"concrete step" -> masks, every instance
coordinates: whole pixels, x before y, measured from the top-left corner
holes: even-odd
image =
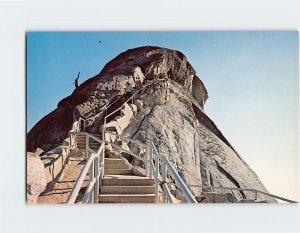
[[[131,175],[105,175],[105,176],[103,180],[103,186],[149,186],[154,185],[154,179],[150,179],[146,177],[135,176]]]
[[[84,135],[77,135],[77,139],[80,140],[86,140],[86,136]],[[95,137],[99,139],[103,138],[102,137],[101,135],[97,136],[99,135],[95,136],[97,135],[92,135]],[[96,140],[94,139],[90,137],[89,140]]]
[[[123,164],[105,164],[105,169],[129,169],[130,168],[129,165]]]
[[[89,146],[89,148],[94,149],[92,150],[97,151],[98,150],[100,146]],[[77,145],[77,148],[80,149],[84,149],[87,147],[84,145]]]
[[[77,144],[86,144],[86,140],[77,140]],[[93,141],[91,140],[90,139],[89,144],[101,144],[101,143],[94,140]]]
[[[89,143],[89,146],[92,147],[98,147],[102,144],[95,144]],[[83,143],[77,143],[77,146],[84,146],[87,144]]]
[[[106,175],[129,175],[133,174],[132,169],[104,169],[105,176]]]
[[[100,146],[101,143],[94,141],[89,141],[89,144],[99,144]],[[84,141],[77,141],[77,144],[86,144],[86,142]]]
[[[155,187],[153,186],[102,186],[101,189],[101,194],[154,194],[155,192]]]
[[[104,163],[107,164],[125,164],[125,162],[121,159],[109,158],[105,158],[105,159]]]
[[[155,195],[153,194],[101,194],[99,197],[100,201],[98,202],[103,203],[154,203],[155,201]]]
[[[89,145],[90,148],[97,148],[97,149],[101,146],[99,145]],[[87,146],[84,144],[77,144],[77,147],[85,148]]]

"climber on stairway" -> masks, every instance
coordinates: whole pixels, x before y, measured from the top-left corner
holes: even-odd
[[[133,92],[133,88],[130,82],[127,82],[126,90],[126,94],[125,97],[127,101],[130,97],[131,98]]]
[[[78,87],[78,80],[80,75],[80,71],[77,76],[77,77],[74,82],[75,86],[75,89],[79,88]]]

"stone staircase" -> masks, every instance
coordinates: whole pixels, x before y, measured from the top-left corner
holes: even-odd
[[[86,146],[86,138],[84,133],[78,133],[77,136],[77,149],[81,150],[85,150]],[[95,151],[97,151],[99,149],[100,145],[100,143],[96,141],[91,138],[89,140],[89,148],[90,148]],[[101,139],[102,138],[100,134],[91,134],[97,138]]]
[[[126,164],[124,160],[119,158],[105,158],[105,172],[99,198],[99,203],[155,203],[155,193],[154,180],[147,177],[137,176],[133,175],[132,167]]]

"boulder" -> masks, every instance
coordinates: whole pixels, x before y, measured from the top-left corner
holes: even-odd
[[[131,108],[134,114],[137,112],[137,106],[134,104],[129,104],[129,105]]]
[[[106,124],[106,131],[110,131],[115,133],[119,135],[122,133],[122,130],[119,124],[115,119],[114,121],[110,121],[110,122]],[[101,126],[101,134],[103,130],[103,126]]]
[[[134,103],[137,107],[138,112],[139,111],[142,110],[143,106],[143,102],[141,100],[137,99],[137,101],[136,99]]]
[[[120,116],[116,118],[115,119],[115,120],[118,124],[120,128],[120,129],[122,133],[124,129],[129,125],[131,120],[133,116],[133,112],[130,106],[126,103],[123,108],[122,111],[122,112],[121,116]],[[118,134],[120,134],[119,132]]]
[[[145,78],[145,77],[140,67],[135,67],[133,70],[133,75],[132,75],[135,82],[140,81],[141,81],[142,84],[143,82]]]
[[[27,184],[27,203],[28,203],[32,204],[37,202],[36,201],[38,197],[45,189],[47,185],[47,181],[46,177],[47,175],[45,170],[44,165],[38,155],[34,153],[27,152],[27,180],[26,178]]]
[[[48,190],[50,188],[55,184],[54,183],[58,181],[58,180],[63,174],[64,169],[69,159],[70,154],[70,150],[68,146],[58,146],[45,153],[40,157],[42,162],[44,166],[45,171],[47,175]]]

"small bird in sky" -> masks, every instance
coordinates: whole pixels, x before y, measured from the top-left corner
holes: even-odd
[[[100,41],[99,39],[99,43],[102,43],[101,39]]]

